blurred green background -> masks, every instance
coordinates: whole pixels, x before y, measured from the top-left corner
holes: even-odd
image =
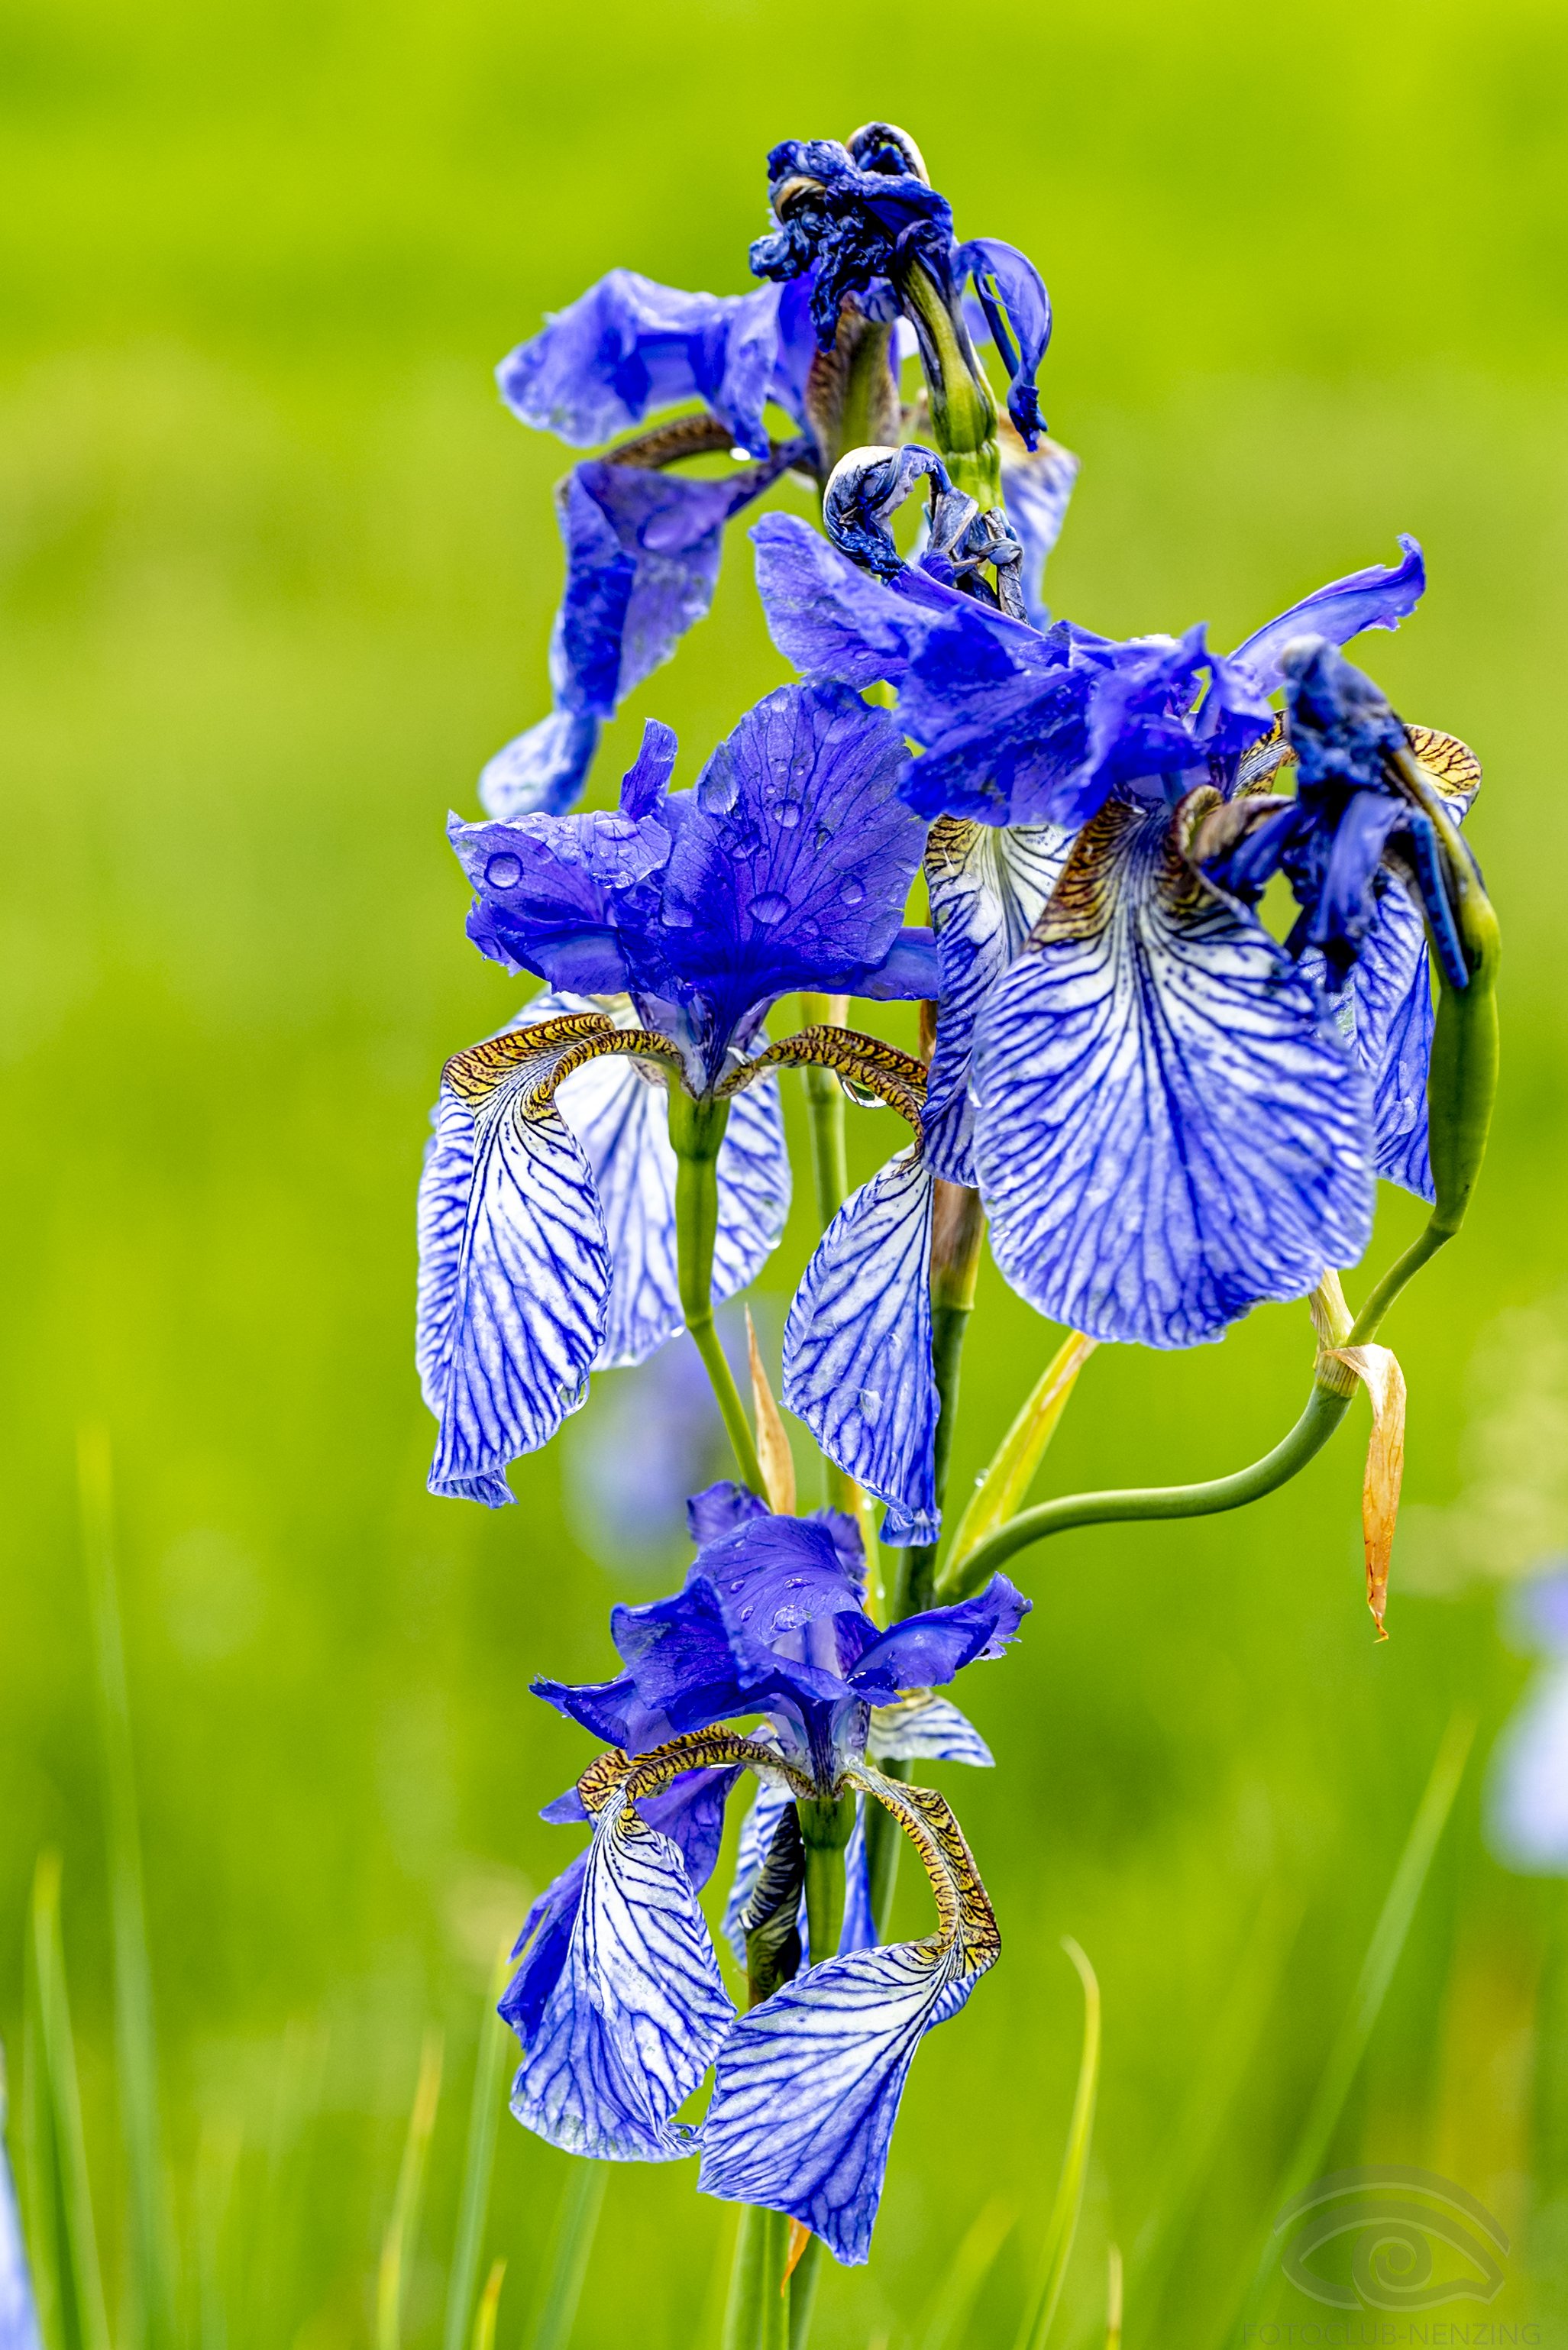
[[[335,2350],[369,2340],[373,2280],[423,2027],[447,2028],[447,2077],[409,2338],[432,2338],[484,1978],[501,1930],[573,1846],[534,1815],[587,1760],[587,1742],[527,1694],[535,1671],[596,1677],[608,1666],[606,1609],[654,1586],[646,1559],[594,1558],[562,1502],[581,1423],[514,1476],[521,1507],[491,1515],[423,1489],[431,1434],[410,1367],[412,1188],[441,1058],[515,1008],[462,935],[464,891],[441,837],[487,754],[546,708],[544,657],[561,567],[548,488],[565,463],[504,414],[491,365],[607,267],[624,263],[678,286],[747,284],[745,247],[763,222],[763,151],[777,137],[843,134],[873,114],[919,139],[964,234],[1001,234],[1027,249],[1051,285],[1059,328],[1044,377],[1054,433],[1084,461],[1052,600],[1116,634],[1212,622],[1227,642],[1318,583],[1416,531],[1433,581],[1419,616],[1363,653],[1407,714],[1462,734],[1490,780],[1473,821],[1508,942],[1506,1074],[1486,1181],[1464,1238],[1399,1306],[1387,1333],[1412,1391],[1407,1496],[1420,1513],[1376,1648],[1362,1596],[1357,1505],[1364,1413],[1300,1482],[1243,1516],[1164,1529],[1082,1533],[1029,1555],[1027,1636],[965,1690],[1002,1767],[951,1788],[991,1887],[1005,1960],[919,2058],[896,2141],[873,2264],[824,2291],[816,2338],[825,2347],[916,2340],[954,2245],[994,2199],[1018,2213],[966,2340],[1010,2340],[1060,2151],[1077,2056],[1078,1991],[1058,1938],[1071,1932],[1098,1967],[1106,2009],[1106,2078],[1064,2337],[1084,2336],[1103,2306],[1106,2243],[1130,2250],[1162,2189],[1190,2187],[1168,2291],[1129,2306],[1129,2337],[1213,2345],[1220,2338],[1445,1725],[1456,1704],[1479,1717],[1476,1758],[1333,2154],[1445,2170],[1488,2203],[1516,2242],[1503,2313],[1546,2323],[1561,2303],[1552,2277],[1552,2035],[1540,2026],[1558,1888],[1504,1875],[1480,1832],[1485,1752],[1526,1676],[1496,1634],[1489,1492],[1555,1539],[1568,1450],[1562,1093],[1564,814],[1556,733],[1568,631],[1568,20],[1549,0],[659,8],[11,0],[0,26],[0,2031],[14,2049],[36,1856],[54,1846],[112,2269],[119,2233],[102,1811],[76,1497],[75,1430],[102,1420],[112,1440],[169,2137],[182,2214],[193,2182],[237,2162],[217,2244],[231,2350]],[[1304,1309],[1262,1311],[1221,1346],[1186,1357],[1102,1350],[1047,1468],[1055,1488],[1197,1477],[1264,1451],[1295,1414],[1311,1364]],[[618,2171],[575,2337],[587,2349],[700,2345],[728,2220],[686,2168]],[[743,707],[782,676],[736,536],[714,612],[607,740],[595,793],[604,796],[644,716],[676,725],[684,780]],[[499,2341],[519,2345],[568,2164],[504,2122],[488,2249],[507,2254]],[[988,1274],[966,1367],[961,1486],[1056,1340]],[[1296,1932],[1211,2159],[1184,2172],[1177,2138],[1257,1960],[1256,1919],[1280,1910]],[[777,1321],[812,1236],[798,1212],[764,1284]],[[867,1172],[895,1142],[886,1114],[852,1112],[852,1152]],[[1410,1203],[1390,1196],[1379,1258],[1415,1228]]]

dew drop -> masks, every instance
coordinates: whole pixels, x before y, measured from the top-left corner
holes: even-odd
[[[868,1419],[875,1419],[879,1416],[883,1399],[878,1391],[864,1388],[857,1393],[857,1402],[864,1416]]]
[[[801,805],[798,799],[785,798],[781,803],[777,810],[777,820],[782,828],[794,829],[799,825],[801,814]]]
[[[775,924],[783,919],[788,910],[787,901],[782,894],[770,891],[758,895],[753,901],[751,910],[753,918],[757,922],[769,926]]]
[[[498,890],[506,890],[514,888],[522,878],[523,868],[521,860],[510,852],[501,852],[490,857],[484,869],[484,879],[487,885]]]
[[[840,884],[839,896],[844,906],[853,909],[859,906],[864,900],[866,894],[865,886],[857,877],[849,876]]]

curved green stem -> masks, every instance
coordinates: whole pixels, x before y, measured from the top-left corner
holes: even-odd
[[[679,1288],[683,1315],[704,1365],[744,1483],[762,1497],[767,1490],[750,1421],[715,1329],[711,1295],[711,1272],[718,1222],[717,1159],[729,1113],[728,1101],[695,1098],[673,1083],[670,1090],[670,1137],[677,1156],[676,1211]]]
[[[937,1596],[945,1602],[976,1592],[1003,1563],[1020,1550],[1052,1534],[1095,1524],[1185,1518],[1220,1513],[1248,1504],[1288,1482],[1317,1454],[1345,1414],[1355,1382],[1345,1394],[1326,1384],[1315,1381],[1306,1409],[1286,1437],[1262,1459],[1231,1475],[1189,1485],[1120,1490],[1058,1497],[1023,1512],[997,1529],[961,1559],[949,1563],[937,1581]]]

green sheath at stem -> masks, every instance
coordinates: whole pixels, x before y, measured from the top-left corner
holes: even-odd
[[[707,1371],[743,1481],[759,1497],[766,1494],[766,1487],[751,1425],[714,1326],[711,1294],[711,1273],[718,1219],[717,1159],[729,1113],[729,1102],[696,1098],[673,1083],[670,1089],[670,1137],[677,1156],[676,1211],[679,1288],[683,1315]]]
[[[1314,1383],[1306,1409],[1286,1437],[1260,1461],[1229,1476],[1189,1485],[1131,1489],[1058,1497],[1025,1511],[994,1531],[962,1559],[949,1565],[937,1581],[937,1597],[945,1602],[970,1596],[1019,1550],[1051,1534],[1096,1524],[1183,1518],[1220,1513],[1250,1503],[1288,1482],[1322,1448],[1349,1409],[1350,1394],[1340,1394],[1325,1384]]]

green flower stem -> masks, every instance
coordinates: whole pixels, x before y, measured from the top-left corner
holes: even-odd
[[[977,1190],[936,1180],[930,1266],[933,1373],[939,1399],[934,1469],[938,1508],[944,1499],[958,1401],[961,1355],[973,1305],[985,1217]],[[894,1816],[879,1804],[869,1810],[867,1821],[867,1858],[872,1913],[879,1937],[886,1939],[902,1838]],[[898,1554],[888,1611],[889,1623],[931,1607],[936,1596],[936,1544],[907,1548]],[[881,1766],[894,1778],[909,1778],[909,1764],[890,1759]]]
[[[808,1065],[804,1072],[819,1223],[824,1232],[843,1205],[848,1191],[844,1094],[832,1070]],[[802,1026],[820,1024],[846,1024],[849,1000],[845,996],[803,992],[800,998]],[[827,1505],[858,1516],[858,1497],[852,1480],[834,1463],[825,1459],[823,1497]]]
[[[804,2350],[808,2339],[819,2279],[823,2246],[820,2239],[813,2234],[805,2244],[790,2280],[789,2301],[789,2350]]]
[[[920,262],[915,261],[898,273],[898,291],[918,336],[929,400],[933,436],[954,486],[974,497],[982,512],[1002,505],[995,402],[961,319],[954,317],[937,284]]]
[[[821,1229],[826,1230],[844,1203],[848,1189],[845,1130],[845,1097],[835,1074],[829,1069],[809,1065],[804,1071],[811,1137],[818,1213]],[[802,1025],[846,1024],[847,997],[803,992],[800,998]]]
[[[758,2323],[755,2339],[758,2350],[790,2350],[790,2291],[786,2276],[790,2221],[786,2214],[763,2209],[759,2212],[761,2241]]]
[[[676,1084],[670,1087],[670,1137],[677,1156],[676,1211],[679,1288],[683,1315],[707,1371],[743,1481],[757,1495],[765,1495],[766,1487],[751,1425],[715,1328],[711,1295],[711,1271],[718,1221],[717,1159],[729,1113],[728,1102],[695,1098]]]
[[[757,2350],[759,2330],[765,2225],[772,2215],[759,2207],[744,2206],[741,2209],[722,2340],[722,2350]]]
[[[814,1965],[836,1953],[842,1930],[846,1892],[844,1852],[853,1830],[857,1807],[853,1794],[834,1798],[801,1801],[796,1805],[805,1853],[805,1891],[811,1959]]]
[[[1228,1476],[1189,1485],[1133,1489],[1063,1496],[1025,1510],[996,1530],[961,1560],[949,1563],[936,1583],[940,1600],[954,1601],[973,1594],[1016,1552],[1050,1535],[1090,1525],[1193,1517],[1225,1512],[1252,1503],[1288,1482],[1317,1454],[1344,1418],[1355,1388],[1342,1394],[1334,1367],[1328,1367],[1315,1382],[1303,1415],[1283,1440],[1258,1461]]]

